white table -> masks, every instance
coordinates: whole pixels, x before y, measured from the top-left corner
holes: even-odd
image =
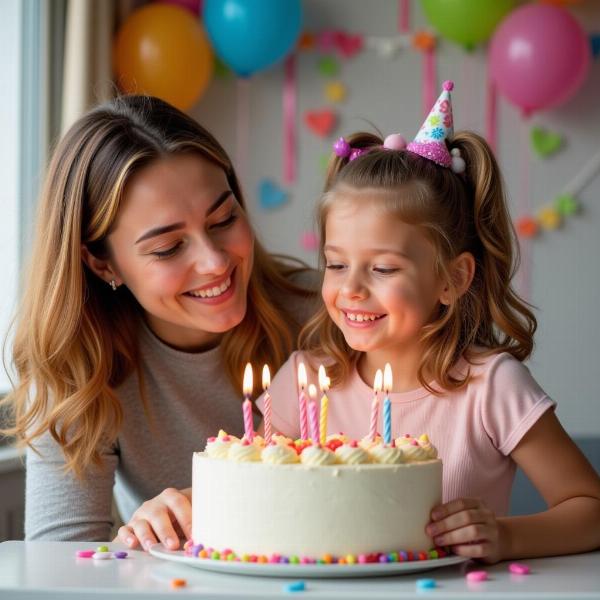
[[[533,574],[526,576],[516,576],[509,574],[506,562],[486,568],[491,579],[474,585],[465,580],[466,564],[401,576],[357,579],[305,579],[306,591],[292,594],[284,591],[284,585],[295,579],[266,578],[214,573],[158,559],[138,551],[131,552],[128,559],[101,561],[75,558],[76,550],[98,547],[99,543],[63,542],[5,542],[0,545],[0,599],[23,600],[79,599],[136,600],[142,598],[153,600],[172,599],[177,595],[192,595],[197,598],[237,599],[242,598],[282,598],[299,597],[347,600],[354,599],[401,599],[430,597],[456,599],[473,598],[518,600],[559,599],[577,600],[590,599],[600,600],[600,552],[571,556],[523,561],[532,568]],[[416,592],[415,582],[421,578],[434,578],[439,586],[435,589]],[[187,579],[187,588],[171,589],[172,578]],[[125,549],[118,544],[107,544],[111,550]]]

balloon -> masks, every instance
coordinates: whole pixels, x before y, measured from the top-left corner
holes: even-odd
[[[203,10],[204,24],[214,49],[219,58],[239,76],[246,77],[273,65],[283,58],[294,46],[300,34],[302,15],[300,0],[205,0]]]
[[[188,10],[177,6],[157,3],[144,6],[132,13],[123,25],[117,35],[114,48],[114,62],[117,82],[123,91],[129,93],[140,93],[157,96],[182,110],[191,108],[206,89],[212,75],[214,60],[211,48],[200,23]]]
[[[525,116],[535,111],[554,107],[565,102],[576,92],[583,82],[589,69],[591,52],[587,35],[575,19],[564,9],[550,5],[533,3],[523,6],[512,13],[501,23],[492,39],[489,52],[489,65],[490,75],[498,90],[512,102],[523,109]]]
[[[196,16],[200,15],[201,0],[156,0],[159,2],[170,4],[177,5],[188,10]]]
[[[474,46],[487,40],[503,17],[513,9],[515,0],[421,0],[423,9],[429,22],[442,36],[463,46],[468,50],[472,50]]]

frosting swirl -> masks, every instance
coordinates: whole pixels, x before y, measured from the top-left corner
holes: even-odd
[[[261,455],[263,463],[276,464],[290,464],[299,462],[299,458],[295,450],[290,447],[291,446],[276,443],[265,447]]]
[[[357,445],[345,444],[336,449],[335,454],[341,463],[353,465],[360,464],[369,463],[370,459],[369,454],[364,449]]]
[[[400,464],[404,462],[403,457],[403,450],[394,446],[388,446],[381,444],[371,448],[370,453],[376,462],[382,464]]]
[[[234,436],[229,436],[224,430],[220,430],[216,438],[208,438],[205,450],[210,457],[212,458],[227,459],[231,445],[235,442],[239,443],[239,439]]]
[[[261,453],[260,449],[257,445],[248,443],[238,443],[240,442],[231,444],[228,456],[229,459],[236,462],[256,462],[261,460]]]
[[[412,440],[411,442],[406,444],[402,445],[402,451],[406,462],[417,462],[426,460],[430,459],[428,453],[425,449],[421,447],[417,440]]]
[[[332,451],[326,448],[314,445],[316,446],[310,446],[304,449],[300,456],[301,463],[308,466],[321,466],[332,465],[336,463],[336,456]]]

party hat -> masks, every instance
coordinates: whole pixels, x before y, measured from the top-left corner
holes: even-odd
[[[443,90],[413,141],[407,145],[407,150],[433,161],[442,166],[452,168],[452,158],[444,140],[453,135],[453,117],[450,93],[454,86],[453,81],[444,81]]]

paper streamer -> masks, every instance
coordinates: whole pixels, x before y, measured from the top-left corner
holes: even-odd
[[[520,136],[519,183],[518,204],[517,213],[519,218],[526,216],[531,214],[531,185],[530,172],[531,158],[530,145],[528,142],[529,133],[527,120],[521,118],[520,129]],[[521,262],[519,270],[519,287],[520,295],[527,301],[531,301],[532,247],[532,240],[528,237],[520,237],[520,252]]]
[[[236,169],[238,177],[240,181],[245,181],[247,173],[249,134],[249,102],[250,80],[243,78],[237,78],[237,129],[236,133],[237,141],[236,155],[237,161]]]
[[[436,85],[436,61],[435,48],[431,48],[423,51],[422,74],[422,108],[425,119],[428,115],[436,99],[435,95]]]
[[[284,69],[283,110],[283,181],[288,184],[294,183],[296,179],[296,119],[297,97],[296,66],[296,58],[294,52],[288,56],[285,62]]]
[[[398,23],[398,28],[401,33],[405,33],[409,31],[410,27],[410,0],[399,0],[398,13],[399,20]]]
[[[495,155],[497,152],[497,92],[496,85],[488,78],[487,82],[486,93],[485,127],[485,133],[487,141]]]
[[[586,163],[581,171],[570,181],[566,184],[562,191],[563,195],[578,196],[580,193],[592,180],[600,171],[600,152],[598,152]]]

